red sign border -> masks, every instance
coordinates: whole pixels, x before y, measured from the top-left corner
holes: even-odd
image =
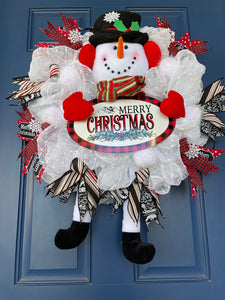
[[[97,145],[93,143],[87,141],[78,136],[74,129],[74,122],[76,121],[68,121],[67,124],[67,130],[71,138],[78,144],[90,150],[95,151],[107,153],[122,153],[133,152],[143,150],[152,147],[166,139],[173,131],[175,127],[176,123],[176,119],[169,118],[169,122],[168,126],[164,132],[159,136],[154,139],[147,142],[141,143],[137,145],[125,146],[105,146]],[[144,96],[143,98],[136,100],[144,101],[155,105],[159,107],[161,102],[158,100],[149,98],[149,97]],[[95,99],[91,101],[93,104],[97,104],[103,102],[96,99]]]

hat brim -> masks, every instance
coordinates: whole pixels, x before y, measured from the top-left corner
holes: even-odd
[[[148,35],[145,33],[144,33],[137,31],[131,31],[123,32],[115,30],[106,30],[102,31],[98,31],[98,32],[91,36],[90,35],[89,41],[92,45],[96,47],[100,44],[106,43],[117,42],[119,37],[122,36],[124,41],[127,42],[134,43],[138,43],[144,45],[148,40]]]

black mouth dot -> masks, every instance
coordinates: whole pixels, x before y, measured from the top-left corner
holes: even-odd
[[[115,71],[110,68],[106,62],[104,65],[106,68],[107,66],[107,70],[111,70],[111,73],[115,73]],[[126,70],[125,68],[123,71],[125,73],[132,68],[130,67],[132,66],[128,66]],[[118,71],[117,74],[121,74],[121,71]],[[136,62],[134,61],[130,62],[133,64]],[[133,59],[136,59],[136,57],[133,57]],[[105,57],[104,60],[106,60]]]
[[[106,58],[105,58],[102,60],[106,61]]]

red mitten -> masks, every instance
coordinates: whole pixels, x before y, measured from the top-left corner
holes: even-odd
[[[64,117],[66,120],[75,121],[85,120],[86,119],[93,113],[94,109],[92,104],[86,100],[81,97],[83,97],[82,92],[76,92],[71,95],[65,100],[63,102]]]
[[[177,119],[183,117],[185,117],[185,110],[183,97],[178,93],[175,91],[171,90],[168,94],[168,98],[165,98],[161,103],[160,107],[160,111],[165,115],[170,118],[174,118]]]

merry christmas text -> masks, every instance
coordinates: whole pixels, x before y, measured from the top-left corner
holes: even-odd
[[[144,105],[134,105],[118,106],[116,114],[108,114],[96,116],[91,116],[87,121],[87,129],[89,133],[92,133],[108,131],[120,131],[122,130],[127,131],[131,129],[146,130],[152,130],[154,127],[153,115],[150,111],[151,104]]]

